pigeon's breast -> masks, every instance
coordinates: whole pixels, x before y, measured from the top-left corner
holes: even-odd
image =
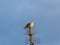
[[[30,27],[33,27],[33,24],[35,23],[30,23]]]

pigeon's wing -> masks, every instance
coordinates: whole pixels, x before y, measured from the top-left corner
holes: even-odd
[[[28,28],[30,23],[28,23],[24,28],[24,29]]]

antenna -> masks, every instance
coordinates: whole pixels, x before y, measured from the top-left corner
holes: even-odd
[[[40,38],[36,38],[35,39],[34,34],[36,34],[35,30],[32,29],[32,23],[31,22],[27,24],[25,28],[27,28],[25,31],[25,35],[27,35],[25,39],[25,44],[28,45],[28,44],[31,45],[35,45],[36,43],[40,43]],[[28,37],[28,38],[27,39],[27,37]]]

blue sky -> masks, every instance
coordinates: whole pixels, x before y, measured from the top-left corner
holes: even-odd
[[[36,34],[37,32],[36,37],[39,37],[40,39],[40,44],[38,45],[60,45],[60,0],[0,0],[0,45],[24,45],[24,40],[25,38],[24,33],[24,29],[23,29],[26,24],[31,21],[34,20],[35,23],[33,28],[36,29]]]

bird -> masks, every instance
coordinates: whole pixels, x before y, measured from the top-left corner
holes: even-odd
[[[34,21],[31,21],[31,22],[27,24],[24,28],[24,29],[31,28],[33,27],[34,23]]]

